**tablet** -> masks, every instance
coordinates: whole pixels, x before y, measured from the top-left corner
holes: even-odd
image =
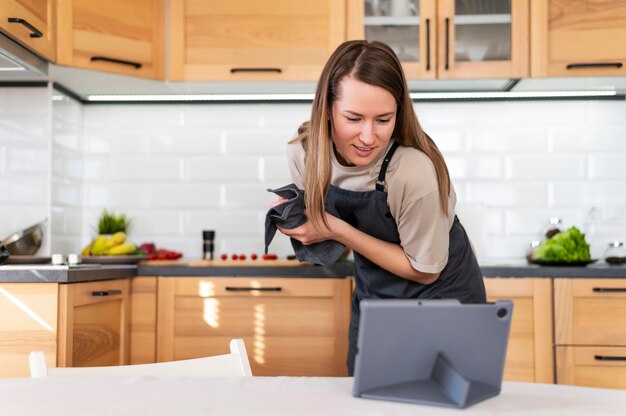
[[[488,304],[462,304],[457,300],[363,300],[360,304],[361,313],[355,367],[353,395],[364,398],[463,408],[499,394],[501,386],[513,307],[511,300],[503,300]]]

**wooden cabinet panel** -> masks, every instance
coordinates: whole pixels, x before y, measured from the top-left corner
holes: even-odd
[[[28,356],[31,351],[43,351],[49,365],[54,366],[56,362],[58,291],[58,283],[1,283],[0,288],[0,377],[30,377]]]
[[[3,0],[0,4],[0,29],[1,31],[39,55],[44,57],[51,61],[55,61],[55,49],[54,0]]]
[[[555,333],[556,343],[560,345],[587,345],[626,346],[626,280],[622,279],[555,279]]]
[[[128,363],[128,322],[130,311],[129,292],[130,284],[128,279],[114,280],[60,285],[59,335],[58,366],[74,367],[87,366],[123,365]]]
[[[104,2],[96,2],[88,0],[58,0],[57,62],[61,64],[109,72],[159,79],[164,79],[165,71],[165,47],[164,43],[165,23],[165,0],[137,0],[132,2],[121,0],[111,0]]]
[[[557,383],[562,384],[593,387],[626,389],[626,347],[588,347],[578,346],[572,347],[556,346]]]
[[[626,2],[615,0],[532,0],[531,7],[532,30],[531,35],[531,75],[535,77],[556,76],[626,76]]]
[[[159,362],[227,353],[229,340],[233,338],[243,338],[247,348],[253,374],[258,376],[265,375],[302,375],[335,376],[346,375],[347,337],[349,317],[350,279],[228,278],[159,278],[158,295],[158,328],[157,355]]]
[[[131,304],[130,327],[130,364],[139,364],[152,363],[156,362],[157,292],[157,277],[136,277],[131,280]]]
[[[485,284],[488,300],[492,302],[501,299],[512,299],[514,306],[504,374],[504,379],[508,381],[517,381],[554,383],[552,340],[552,292],[551,279],[545,278],[525,278],[521,279],[507,278],[485,278]]]
[[[170,5],[170,80],[317,80],[328,56],[345,38],[345,0],[272,0],[262,2],[251,0],[235,0],[227,2],[216,0],[171,0]]]

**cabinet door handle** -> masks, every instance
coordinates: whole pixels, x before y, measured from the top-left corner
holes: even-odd
[[[594,355],[594,357],[596,360],[603,361],[626,361],[626,357],[622,356],[608,356]]]
[[[591,290],[594,292],[603,292],[605,293],[616,292],[620,293],[619,292],[623,293],[626,292],[626,288],[607,288],[599,287],[595,287]]]
[[[41,38],[44,34],[36,28],[27,21],[24,19],[11,17],[7,19],[9,23],[17,23],[21,24],[31,31],[30,37],[33,38]]]
[[[121,290],[106,290],[104,291],[92,291],[91,295],[95,297],[98,296],[110,296],[123,294]]]
[[[445,22],[445,70],[449,70],[449,40],[450,42],[449,35],[449,29],[450,19],[446,17]]]
[[[230,72],[233,74],[235,73],[254,72],[265,72],[282,73],[282,69],[280,68],[266,67],[268,68],[258,67],[256,68],[231,68]]]
[[[122,60],[111,58],[100,56],[94,56],[90,59],[92,62],[97,61],[102,61],[114,63],[131,66],[135,68],[136,69],[140,69],[143,65],[140,63],[130,61]]]
[[[225,289],[228,291],[282,291],[282,287],[264,287],[260,288],[248,287],[226,287]]]
[[[430,48],[430,20],[428,17],[425,22],[426,24],[426,70],[429,71],[431,67]]]
[[[592,68],[599,67],[597,68],[606,67],[611,67],[620,68],[624,65],[620,62],[615,62],[611,63],[578,63],[568,64],[566,67],[567,70],[581,68]]]

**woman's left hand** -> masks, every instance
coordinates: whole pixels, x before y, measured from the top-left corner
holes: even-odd
[[[324,214],[329,225],[329,229],[324,229],[319,231],[314,228],[312,222],[308,220],[299,227],[288,229],[278,226],[277,227],[282,233],[301,242],[303,245],[309,245],[323,241],[336,239],[334,231],[341,220],[327,213]]]

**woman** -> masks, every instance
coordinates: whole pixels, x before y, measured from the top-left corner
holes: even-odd
[[[306,214],[309,220],[298,228],[278,230],[306,245],[326,240],[335,240],[354,250],[355,264],[355,281],[349,337],[348,371],[353,375],[359,319],[359,301],[371,298],[457,298],[460,302],[486,302],[482,275],[466,234],[454,212],[456,198],[443,157],[432,140],[421,128],[415,114],[403,71],[398,58],[388,46],[380,42],[350,41],[339,46],[329,59],[318,83],[310,120],[300,127],[298,137],[288,145],[289,164],[295,184],[305,190]],[[326,212],[325,206],[333,206],[340,216],[336,217]]]

